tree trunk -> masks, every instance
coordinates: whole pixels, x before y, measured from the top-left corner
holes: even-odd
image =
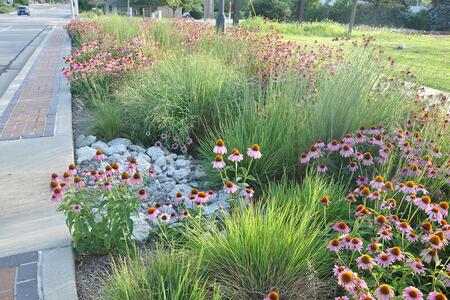
[[[297,19],[299,22],[303,22],[304,21],[304,17],[305,1],[307,0],[298,0],[297,15]]]
[[[240,0],[234,0],[233,7],[233,25],[237,25],[239,24],[240,14]]]
[[[352,0],[352,9],[350,19],[348,32],[351,34],[352,32],[353,27],[355,20],[357,5],[357,1],[359,0]]]

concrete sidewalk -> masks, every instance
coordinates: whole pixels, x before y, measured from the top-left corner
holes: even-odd
[[[63,215],[56,212],[57,206],[50,201],[49,181],[51,172],[62,173],[73,160],[73,148],[70,92],[67,80],[61,75],[62,57],[70,53],[70,40],[62,26],[51,26],[47,36],[5,93],[0,101],[7,104],[0,118],[0,299],[23,299],[68,300],[77,299],[75,283],[74,263],[70,236]]]

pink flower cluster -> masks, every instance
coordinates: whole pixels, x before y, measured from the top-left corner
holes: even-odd
[[[70,55],[64,58],[69,67],[63,69],[64,76],[70,80],[77,80],[85,77],[91,74],[104,74],[111,77],[118,77],[133,69],[150,65],[153,61],[153,59],[144,55],[143,49],[151,50],[154,46],[152,43],[146,42],[139,38],[134,38],[123,48],[115,46],[110,42],[105,42],[100,40],[96,40],[82,44],[80,48],[75,51]]]

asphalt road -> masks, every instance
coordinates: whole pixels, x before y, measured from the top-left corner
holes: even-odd
[[[46,35],[50,30],[52,26],[60,25],[64,25],[68,20],[71,15],[70,6],[66,5],[58,5],[39,4],[30,6],[31,16],[19,16],[15,13],[7,14],[0,14],[0,99],[11,82],[24,66],[34,51],[44,39]]]

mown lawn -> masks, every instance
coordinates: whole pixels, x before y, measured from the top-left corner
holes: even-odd
[[[386,54],[394,58],[397,64],[396,70],[400,72],[409,68],[417,77],[417,82],[422,85],[446,91],[450,91],[450,36],[434,36],[428,35],[408,34],[378,30],[365,31],[359,30],[352,35],[356,38],[361,38],[363,34],[375,37],[375,45],[382,46]],[[286,39],[314,45],[315,42],[328,44],[337,43],[332,41],[334,37],[293,34],[285,34]],[[402,50],[397,49],[400,44],[407,46]]]

